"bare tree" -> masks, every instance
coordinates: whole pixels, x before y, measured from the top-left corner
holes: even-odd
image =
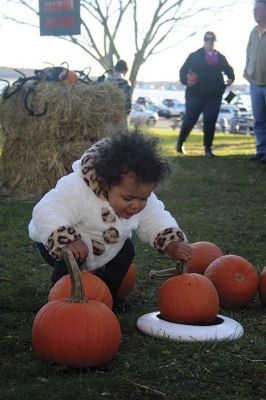
[[[102,66],[105,70],[111,68],[118,59],[122,58],[119,50],[121,42],[127,40],[129,46],[133,48],[134,55],[129,80],[134,88],[139,70],[149,57],[176,45],[187,38],[194,35],[205,27],[204,20],[210,23],[210,19],[216,18],[222,8],[227,7],[228,9],[237,3],[239,4],[242,0],[217,0],[210,6],[208,1],[200,0],[80,0],[81,10],[81,36],[62,36],[58,38],[72,43],[88,54]],[[32,25],[39,29],[39,13],[37,0],[7,0],[11,3],[22,6],[34,15],[36,23],[16,19],[9,15],[2,13],[2,17],[17,23]],[[143,7],[149,7],[148,17],[143,21]],[[186,23],[190,21],[195,28],[187,27]],[[2,3],[8,1],[2,0]],[[124,37],[126,31],[127,37]]]

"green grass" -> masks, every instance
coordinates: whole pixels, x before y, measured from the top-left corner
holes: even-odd
[[[28,237],[27,226],[30,219],[33,203],[13,199],[0,192],[0,305],[1,309],[0,320],[0,376],[1,396],[2,400],[73,400],[104,399],[125,400],[129,399],[154,400],[165,399],[266,400],[266,308],[261,305],[258,295],[247,308],[232,311],[221,309],[220,313],[235,319],[243,325],[245,332],[241,339],[227,342],[184,343],[146,336],[137,330],[136,321],[139,316],[158,309],[156,295],[161,282],[151,280],[148,276],[150,269],[173,267],[171,263],[135,238],[137,254],[135,260],[138,270],[136,287],[130,296],[134,308],[131,314],[119,318],[123,335],[120,351],[110,363],[99,368],[77,370],[44,362],[36,357],[31,346],[31,328],[36,313],[46,301],[50,286],[50,269],[37,253]],[[266,178],[266,166],[247,160],[254,151],[254,136],[216,134],[214,150],[219,157],[211,160],[203,156],[202,133],[195,132],[190,136],[186,147],[188,155],[184,157],[175,155],[176,131],[154,129],[155,134],[161,137],[164,149],[171,162],[172,176],[157,192],[187,235],[190,242],[205,240],[213,242],[220,246],[224,253],[241,255],[253,263],[259,273],[266,262],[265,258],[266,236],[265,228],[266,206],[265,184]]]

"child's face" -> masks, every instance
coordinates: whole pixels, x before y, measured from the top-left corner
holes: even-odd
[[[108,195],[108,199],[110,204],[116,213],[120,218],[128,219],[134,215],[138,213],[146,206],[147,200],[151,193],[155,187],[155,183],[141,183],[137,182],[135,174],[130,172],[123,176],[119,184],[111,187],[107,189]]]

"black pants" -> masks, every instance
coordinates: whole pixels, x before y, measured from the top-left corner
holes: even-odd
[[[125,242],[122,248],[118,254],[109,262],[105,265],[95,271],[95,275],[99,277],[106,283],[109,288],[111,292],[113,297],[115,297],[116,293],[120,286],[123,279],[126,274],[129,267],[135,255],[134,246],[132,240],[128,238]],[[42,243],[36,243],[38,249],[41,254],[47,263],[53,267],[53,271],[51,279],[53,283],[59,280],[64,275],[68,274],[68,269],[66,263],[62,260],[57,260],[49,254],[45,247]],[[83,264],[78,263],[80,267]]]
[[[207,99],[203,98],[186,95],[186,110],[183,122],[181,127],[180,134],[178,139],[178,143],[181,147],[188,136],[196,123],[201,113],[203,113],[203,128],[204,138],[203,143],[206,148],[211,148],[213,140],[215,131],[215,127],[221,103],[222,97],[220,96],[216,98]]]

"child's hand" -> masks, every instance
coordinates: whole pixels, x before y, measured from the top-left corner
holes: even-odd
[[[187,262],[191,259],[192,255],[192,249],[190,245],[189,244],[182,241],[174,241],[170,243],[169,244],[166,249],[167,253],[171,259],[176,261],[177,262],[182,261],[180,260]]]
[[[80,239],[78,239],[66,245],[73,254],[76,260],[79,261],[84,262],[87,257],[89,253],[88,248],[84,241]]]

